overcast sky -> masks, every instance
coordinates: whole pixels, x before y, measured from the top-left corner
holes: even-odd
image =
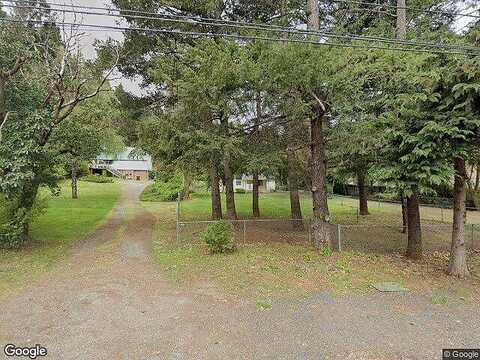
[[[96,39],[101,40],[107,40],[109,37],[120,41],[123,37],[121,32],[109,31],[98,31],[92,30],[90,31],[85,31],[85,35],[82,41],[82,48],[84,55],[91,58],[95,56],[95,50],[93,46]],[[82,22],[86,24],[116,25],[120,18],[106,16],[88,15],[82,15]],[[97,7],[112,6],[110,0],[78,0],[70,2],[63,0],[62,2],[66,4],[70,4],[74,3],[76,5]],[[140,89],[137,83],[129,79],[122,79],[122,83],[126,90],[138,94],[140,93]],[[472,18],[460,18],[457,24],[457,29],[463,29],[465,26]],[[475,9],[469,8],[467,9],[461,9],[466,13],[471,13]],[[72,17],[67,14],[65,19],[72,21]],[[480,3],[477,8],[480,8]],[[77,19],[78,22],[81,19]]]
[[[95,40],[107,40],[108,38],[112,38],[116,40],[122,40],[124,35],[120,32],[105,30],[89,30],[83,31],[82,29],[82,33],[85,33],[81,41],[82,51],[85,56],[92,59],[96,54],[94,46]],[[93,15],[79,15],[76,21],[86,24],[92,24],[113,26],[116,25],[120,18],[116,17]],[[109,0],[77,0],[73,2],[63,1],[61,2],[65,4],[73,4],[81,6],[102,7],[111,7],[112,5]],[[141,90],[137,82],[125,78],[120,81],[113,82],[113,85],[117,85],[121,82],[125,89],[130,92],[137,94],[141,94]],[[66,21],[71,23],[74,19],[72,14],[66,14]],[[90,10],[90,12],[102,12],[98,10]]]

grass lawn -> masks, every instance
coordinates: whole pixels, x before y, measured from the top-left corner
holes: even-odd
[[[332,222],[339,224],[402,224],[401,205],[373,201],[369,202],[370,216],[357,216],[358,200],[350,198],[334,197],[328,201]],[[260,203],[261,217],[265,219],[290,218],[290,202],[288,193],[265,193],[260,195]],[[192,198],[181,203],[181,220],[209,220],[211,212],[211,199],[209,194],[194,194]],[[453,216],[452,210],[423,206],[420,208],[422,221],[430,223],[451,223]],[[249,192],[245,194],[235,194],[237,212],[240,219],[248,219],[252,217],[251,206],[252,196]],[[312,202],[310,194],[303,194],[301,198],[301,207],[304,218],[312,218]],[[467,216],[467,222],[471,224],[480,224],[480,211],[468,211]],[[222,193],[223,204],[222,211],[226,213],[225,197]]]
[[[61,196],[52,198],[46,190],[42,193],[49,198],[47,211],[37,219],[31,226],[32,242],[25,248],[17,251],[9,250],[0,250],[0,295],[20,280],[37,274],[48,269],[72,244],[76,240],[85,236],[93,231],[104,222],[118,200],[120,193],[120,184],[101,184],[85,182],[79,182],[79,200],[72,200],[68,182],[61,186]]]
[[[288,193],[265,193],[260,195],[260,207],[261,217],[267,219],[286,218],[290,218],[290,202]],[[194,194],[191,199],[181,202],[181,220],[188,220],[209,219],[211,211],[211,198],[209,194]],[[330,211],[335,218],[342,219],[346,219],[350,222],[356,221],[357,217],[357,210],[355,200],[349,199],[343,200],[337,198],[329,200]],[[249,192],[245,194],[235,194],[236,207],[239,218],[244,219],[251,218],[252,196]],[[301,197],[301,205],[303,216],[309,219],[312,215],[312,201],[310,196],[305,195]],[[222,194],[223,205],[222,210],[226,214],[225,196]]]
[[[323,256],[313,248],[288,244],[252,244],[240,247],[236,253],[224,255],[210,255],[205,246],[192,244],[179,245],[175,241],[175,203],[143,203],[144,207],[158,218],[154,241],[154,259],[162,271],[171,281],[183,286],[191,287],[205,282],[219,286],[235,296],[243,296],[253,299],[261,309],[268,309],[271,300],[275,298],[307,296],[319,291],[328,290],[340,295],[349,292],[368,294],[375,292],[371,286],[374,282],[393,281],[401,283],[413,292],[427,297],[433,304],[446,305],[459,301],[474,302],[480,300],[480,272],[480,253],[471,253],[469,259],[473,275],[472,279],[462,281],[446,276],[445,271],[448,261],[448,254],[439,252],[428,254],[423,261],[413,262],[407,260],[399,254],[377,254],[348,251],[327,256]],[[190,201],[194,206],[189,208],[195,214],[194,210],[204,199]]]

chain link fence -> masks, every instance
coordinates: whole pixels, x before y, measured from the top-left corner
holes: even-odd
[[[237,245],[285,243],[308,246],[312,243],[310,230],[311,226],[309,220],[302,220],[274,219],[272,220],[243,220],[229,221],[234,226],[234,235]],[[177,242],[180,244],[199,244],[203,243],[202,236],[210,224],[214,223],[214,221],[179,221],[177,224]]]
[[[340,246],[343,251],[356,251],[382,253],[404,252],[407,246],[407,235],[402,226],[390,225],[337,225],[339,229]],[[451,246],[452,232],[452,225],[448,224],[437,224],[423,223],[421,227],[423,248],[425,252],[445,251],[449,251]],[[467,249],[476,250],[480,249],[480,225],[472,224],[467,224],[465,231],[465,240]]]
[[[376,225],[393,225],[402,224],[402,207],[401,202],[384,200],[368,200],[370,216],[361,216],[358,205],[358,198],[335,195],[330,200],[329,204],[335,208],[335,210],[332,215],[333,222],[339,224],[368,224],[374,217]],[[422,223],[430,223],[435,224],[442,223],[447,224],[452,223],[453,215],[453,207],[448,203],[441,203],[437,205],[429,204],[420,204],[420,214]],[[467,207],[467,223],[476,224],[480,224],[480,211],[476,208]]]
[[[342,251],[355,251],[379,253],[387,253],[404,252],[407,245],[407,235],[402,225],[346,225],[330,224],[328,229],[333,248]],[[271,220],[242,220],[230,221],[234,228],[234,237],[238,246],[246,246],[266,244],[288,244],[304,246],[314,246],[311,221],[306,220],[273,219]],[[424,252],[449,251],[451,244],[452,224],[440,224],[422,223],[422,235]],[[177,241],[179,245],[198,245],[203,244],[202,235],[213,221],[177,221]],[[480,249],[480,225],[467,224],[465,234],[466,245],[468,249]]]
[[[403,228],[401,202],[369,201],[370,216],[361,216],[357,206],[358,199],[348,197],[334,197],[332,206],[336,208],[332,217],[332,223],[327,226],[333,248],[342,251],[355,251],[379,253],[393,253],[404,252],[407,246],[407,239],[406,228]],[[315,246],[312,234],[312,223],[311,219],[297,220],[283,219],[253,219],[230,221],[234,228],[234,235],[237,246],[244,246],[264,244],[289,244],[305,246]],[[425,252],[449,251],[451,246],[453,210],[447,204],[443,207],[435,207],[427,205],[421,205],[421,227],[423,248]],[[213,221],[183,220],[179,217],[180,207],[178,203],[177,208],[177,222],[176,237],[179,245],[198,245],[203,244],[202,236]],[[470,208],[467,213],[467,223],[465,233],[466,248],[470,250],[480,250],[480,212]]]

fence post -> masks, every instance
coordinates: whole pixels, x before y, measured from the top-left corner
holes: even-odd
[[[243,243],[245,246],[246,242],[246,220],[244,220],[243,223],[244,227],[243,225]]]
[[[177,199],[177,212],[176,210],[177,214],[176,214],[177,216],[177,223],[179,222],[180,218],[180,192],[178,192]]]
[[[341,225],[339,225],[341,224],[337,225],[337,229],[338,245],[338,251],[341,252],[342,252],[342,247],[341,230]]]
[[[180,241],[180,208],[181,194],[179,191],[177,194],[176,214],[176,231],[177,243],[181,242]]]
[[[471,227],[472,227],[471,236],[472,234],[471,239],[471,250],[474,250],[474,232],[475,224],[472,224]]]
[[[312,224],[311,223],[311,219],[309,219],[308,222],[307,226],[308,234],[308,240],[310,245],[312,242],[311,234],[312,230],[311,228]]]

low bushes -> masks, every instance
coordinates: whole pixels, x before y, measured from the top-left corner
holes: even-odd
[[[146,187],[141,196],[141,201],[153,201],[151,202],[159,201],[161,202],[174,201],[178,200],[178,195],[182,196],[183,190],[183,182],[181,176],[172,176],[172,177],[159,180],[152,184]]]
[[[203,239],[208,246],[209,249],[212,254],[221,253],[233,253],[236,249],[234,238],[234,230],[233,226],[230,222],[224,221],[218,221],[209,225],[207,229],[203,235]]]
[[[7,249],[18,249],[26,242],[27,238],[25,230],[25,225],[24,221],[10,221],[0,225],[0,248]]]
[[[238,189],[237,190],[236,188],[235,193],[241,194],[245,194],[246,192],[244,189],[240,188]]]
[[[45,212],[48,202],[47,198],[43,197],[38,197],[30,210],[27,210],[23,208],[12,210],[13,205],[4,200],[0,203],[2,208],[0,212],[0,248],[5,249],[18,249],[26,243],[28,239],[28,230],[29,226],[33,221],[35,219]]]
[[[105,176],[99,176],[89,175],[81,178],[79,179],[82,181],[97,183],[112,183],[114,182],[113,178]]]

